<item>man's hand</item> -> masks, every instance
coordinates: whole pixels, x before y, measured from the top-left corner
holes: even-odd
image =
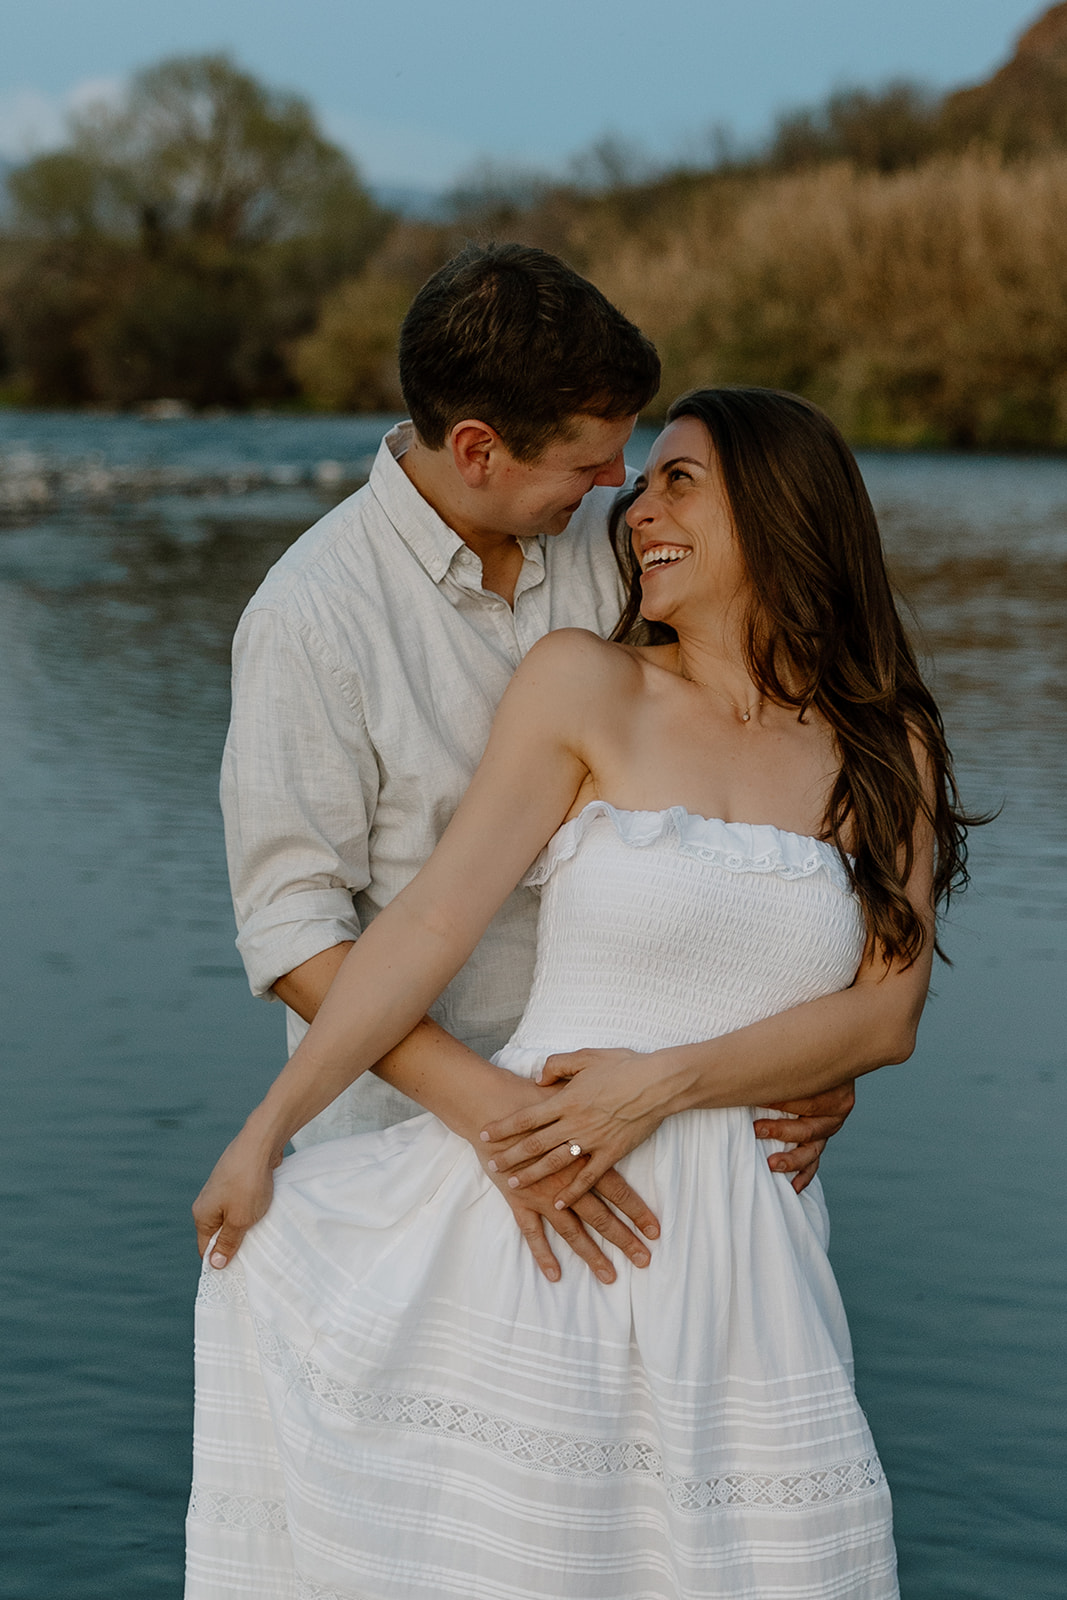
[[[568,1207],[556,1209],[561,1192],[585,1165],[578,1160],[518,1192],[507,1184],[507,1175],[487,1169],[493,1153],[479,1137],[486,1120],[525,1108],[548,1097],[551,1091],[490,1063],[451,1036],[430,1018],[424,1018],[399,1046],[374,1067],[377,1075],[415,1100],[471,1144],[488,1176],[508,1203],[538,1265],[549,1281],[558,1281],[560,1269],[545,1232],[544,1221],[605,1283],[615,1280],[615,1269],[589,1231],[620,1249],[637,1266],[647,1265],[650,1258],[646,1240],[658,1238],[660,1225],[644,1201],[615,1170],[606,1170],[595,1184],[595,1192],[585,1193]]]
[[[767,1107],[787,1114],[782,1118],[757,1120],[753,1127],[758,1138],[775,1140],[795,1145],[792,1150],[772,1155],[769,1159],[771,1170],[783,1173],[793,1173],[792,1186],[799,1195],[817,1172],[827,1140],[840,1131],[855,1105],[855,1084],[851,1081],[817,1095]]]
[[[506,1175],[486,1172],[511,1208],[519,1228],[542,1273],[551,1282],[559,1281],[560,1268],[544,1230],[545,1221],[604,1284],[616,1280],[615,1269],[588,1229],[619,1248],[638,1267],[648,1266],[651,1257],[647,1245],[611,1210],[614,1205],[650,1240],[659,1236],[659,1224],[647,1205],[614,1168],[603,1175],[594,1191],[581,1197],[573,1206],[561,1211],[556,1209],[556,1199],[582,1166],[577,1160],[566,1169],[519,1191],[508,1188]],[[483,1144],[479,1152],[484,1164],[488,1157]]]

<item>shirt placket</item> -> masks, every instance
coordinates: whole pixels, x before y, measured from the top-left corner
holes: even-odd
[[[548,629],[547,604],[545,593],[543,556],[538,548],[533,555],[524,550],[524,562],[516,586],[514,605],[510,606],[504,598],[482,587],[482,563],[473,552],[465,548],[456,553],[449,569],[453,580],[479,608],[485,621],[505,647],[506,653],[516,667],[527,651]]]
[[[520,655],[524,655],[549,630],[550,622],[544,553],[538,542],[531,542],[524,546],[524,562],[516,586],[513,611],[513,621]]]

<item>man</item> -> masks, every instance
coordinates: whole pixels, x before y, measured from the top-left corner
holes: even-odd
[[[593,286],[544,251],[510,245],[469,248],[432,277],[412,302],[400,339],[401,382],[412,421],[393,430],[382,443],[368,485],[324,518],[273,567],[242,618],[234,647],[234,706],[221,783],[240,947],[254,992],[280,997],[289,1008],[289,1045],[294,1049],[359,931],[412,877],[441,835],[482,753],[495,707],[523,654],[549,629],[573,625],[609,634],[621,608],[619,579],[606,531],[609,510],[626,478],[622,453],[638,414],[658,388],[659,362],[651,345]],[[428,1108],[482,1153],[479,1129],[546,1092],[488,1063],[519,1019],[532,975],[536,905],[532,891],[520,887],[503,907],[468,963],[415,1032],[302,1133],[299,1143],[390,1123]],[[515,1195],[498,1183],[545,1276],[559,1277],[544,1220],[608,1283],[615,1271],[583,1223],[645,1265],[648,1247],[604,1202],[610,1202],[651,1239],[659,1230],[645,1203],[613,1172],[571,1211],[556,1212],[554,1201],[573,1169]],[[833,1094],[775,1133],[802,1146],[773,1164],[807,1178],[817,1164],[818,1142],[841,1125],[850,1097]],[[225,1258],[241,1238],[229,1223],[216,1248]],[[201,1209],[196,1220],[204,1243],[218,1223]]]

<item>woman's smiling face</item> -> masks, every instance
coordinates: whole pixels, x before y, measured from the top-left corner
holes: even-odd
[[[711,438],[702,423],[694,417],[683,417],[670,424],[657,439],[636,488],[638,493],[626,513],[633,549],[641,568],[642,614],[647,620],[670,622],[680,606],[703,598],[723,607],[747,588],[748,578],[733,527],[733,520]]]

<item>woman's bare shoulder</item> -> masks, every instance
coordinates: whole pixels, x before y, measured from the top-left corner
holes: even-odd
[[[591,689],[602,683],[620,686],[640,673],[640,653],[632,647],[604,639],[590,630],[578,628],[561,628],[544,636],[528,651],[518,671],[527,676],[543,674],[564,682],[588,684]]]
[[[640,690],[644,668],[631,648],[604,640],[591,631],[570,628],[553,631],[537,642],[525,655],[504,696],[497,719],[506,726],[539,727],[573,748],[585,748],[598,730],[612,726],[619,715],[626,716]]]

